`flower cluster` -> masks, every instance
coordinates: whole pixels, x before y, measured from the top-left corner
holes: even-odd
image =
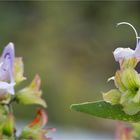
[[[26,80],[26,79],[23,75],[24,71],[24,67],[23,65],[22,58],[18,57],[15,57],[14,45],[13,43],[9,43],[4,49],[4,50],[0,58],[0,139],[3,140],[13,140],[22,139],[43,140],[48,140],[52,139],[48,137],[47,134],[49,131],[53,131],[55,129],[50,128],[46,129],[44,128],[48,120],[47,115],[44,110],[45,109],[39,109],[37,112],[37,117],[30,124],[23,128],[23,129],[19,136],[16,135],[15,118],[12,107],[13,102],[26,105],[36,104],[41,106],[45,108],[47,107],[46,102],[41,97],[42,93],[40,89],[41,80],[38,74],[35,77],[29,86],[25,87],[24,88],[17,91],[15,91],[15,86],[19,85],[22,81]]]
[[[140,76],[138,72],[135,69],[136,66],[140,60],[140,42],[138,42],[139,37],[138,37],[136,33],[137,42],[135,51],[129,48],[117,48],[113,53],[116,61],[119,62],[120,66],[120,70],[118,70],[115,74],[115,76],[110,79],[113,79],[116,86],[116,88],[111,90],[106,93],[103,93],[103,97],[106,102],[110,102],[113,105],[117,104],[121,104],[125,113],[130,114],[128,115],[133,115],[139,112],[140,110]],[[129,23],[124,23],[122,24],[126,24],[130,25]],[[136,31],[134,27],[133,26],[134,31]]]

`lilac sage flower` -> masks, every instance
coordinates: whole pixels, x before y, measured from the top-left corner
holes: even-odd
[[[120,22],[122,23],[118,23],[117,26],[125,24],[125,25],[129,25],[134,30],[136,37],[136,46],[135,50],[128,48],[119,48],[115,49],[115,51],[113,53],[114,56],[116,61],[119,62],[121,62],[123,59],[136,58],[139,60],[140,60],[140,44],[139,40],[140,38],[137,33],[136,29],[131,24],[127,22]]]
[[[126,22],[122,22],[117,25],[125,24],[131,26],[135,32],[136,36],[136,46],[135,50],[133,50],[129,48],[118,48],[113,52],[114,54],[115,60],[120,63],[120,70],[117,70],[114,77],[109,78],[109,80],[114,80],[114,81],[116,88],[109,91],[105,93],[103,93],[103,97],[105,101],[111,103],[112,105],[119,104],[123,107],[123,110],[126,114],[133,115],[137,114],[140,110],[140,76],[138,72],[135,69],[136,66],[140,60],[140,40],[139,42],[140,37],[138,37],[138,35],[134,27],[130,24]]]
[[[0,94],[8,93],[10,94],[14,94],[14,85],[15,85],[13,73],[14,67],[14,60],[15,54],[14,49],[14,45],[13,43],[9,43],[4,49],[4,50],[1,57],[0,58]]]

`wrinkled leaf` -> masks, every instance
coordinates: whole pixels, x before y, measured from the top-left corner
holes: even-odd
[[[111,104],[104,101],[98,101],[96,102],[87,102],[79,104],[75,104],[71,105],[71,109],[81,112],[85,113],[98,117],[109,119],[118,120],[132,122],[139,122],[140,120],[140,112],[136,113],[138,114],[133,115],[129,115],[124,112],[122,106],[120,105],[111,105]]]

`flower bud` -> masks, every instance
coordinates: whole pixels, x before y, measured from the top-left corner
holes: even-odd
[[[119,104],[120,100],[121,94],[117,89],[113,89],[107,92],[108,93],[103,93],[103,99],[107,102],[111,103],[112,105]]]

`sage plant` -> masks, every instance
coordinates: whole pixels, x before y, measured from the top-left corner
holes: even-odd
[[[47,135],[49,131],[53,131],[56,129],[52,128],[45,128],[46,125],[48,121],[48,118],[44,108],[48,107],[47,106],[45,100],[41,98],[42,92],[40,89],[41,80],[39,76],[40,75],[36,75],[31,83],[27,86],[21,89],[16,91],[15,88],[17,86],[26,79],[23,75],[24,71],[24,66],[21,57],[15,57],[15,52],[14,45],[13,43],[9,43],[4,49],[4,50],[0,58],[0,140],[50,140],[51,138]],[[16,120],[15,122],[16,119],[14,114],[15,110],[13,110],[13,105],[14,101],[17,104],[29,105],[33,105],[35,104],[41,106],[37,111],[37,115],[33,121],[32,121],[23,128],[21,132],[17,136]]]
[[[136,139],[136,140],[140,139],[140,87],[140,74],[137,72],[136,67],[137,65],[140,61],[140,43],[139,39],[140,39],[136,30],[130,23],[126,22],[122,22],[117,24],[117,26],[123,25],[127,25],[131,27],[134,31],[136,36],[136,46],[135,50],[128,48],[120,48],[120,47],[114,50],[113,54],[116,62],[118,62],[120,67],[119,70],[116,71],[114,76],[108,79],[108,81],[113,80],[115,85],[114,88],[102,94],[103,96],[103,100],[94,102],[88,102],[77,104],[72,104],[71,109],[82,112],[90,114],[95,116],[104,118],[109,119],[124,121],[129,123],[131,127],[130,128],[124,125],[124,124],[119,126],[119,130],[118,128],[116,139],[119,140],[132,140]]]

